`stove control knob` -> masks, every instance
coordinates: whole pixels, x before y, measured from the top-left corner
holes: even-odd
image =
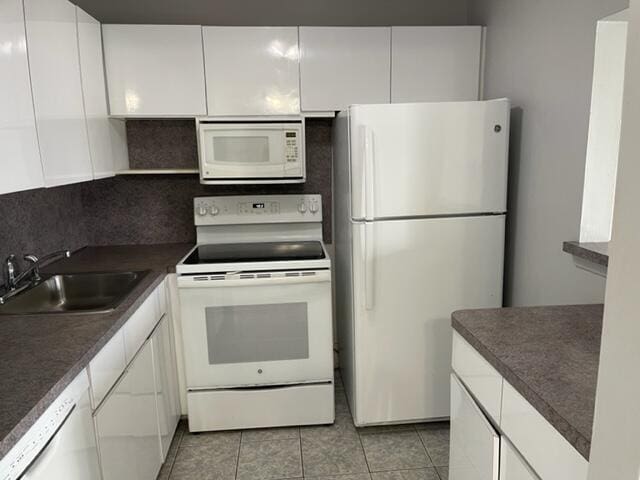
[[[300,202],[298,205],[298,211],[302,214],[303,214],[307,211],[307,207],[305,202]]]
[[[196,211],[199,216],[203,216],[207,214],[207,210],[205,206],[199,206]]]
[[[309,209],[312,214],[316,214],[318,212],[319,208],[318,204],[314,202],[312,204],[311,202]]]
[[[219,209],[216,205],[210,207],[210,213],[213,217],[214,216],[218,215],[219,211]]]

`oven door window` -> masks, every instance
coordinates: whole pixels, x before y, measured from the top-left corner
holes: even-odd
[[[292,303],[209,307],[205,309],[208,360],[210,365],[231,364],[305,359],[309,358],[309,328],[306,302]]]

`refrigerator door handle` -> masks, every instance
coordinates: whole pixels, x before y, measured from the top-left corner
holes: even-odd
[[[374,307],[374,272],[374,240],[375,236],[374,229],[374,223],[370,222],[364,222],[364,253],[365,259],[364,263],[365,291],[365,306],[366,310],[372,310]]]
[[[373,133],[367,126],[361,126],[364,145],[363,151],[364,153],[364,172],[363,179],[364,203],[365,209],[364,216],[365,220],[372,220],[375,216],[374,210],[375,204],[374,194],[375,180],[374,154],[373,147],[373,142],[374,140]]]

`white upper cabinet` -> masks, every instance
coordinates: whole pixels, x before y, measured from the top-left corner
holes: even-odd
[[[300,112],[298,27],[203,27],[203,35],[208,108],[208,115],[253,115],[296,114]]]
[[[303,111],[328,111],[343,110],[352,104],[390,103],[390,27],[300,27],[300,59],[301,107]]]
[[[469,101],[478,100],[479,94],[482,42],[482,26],[462,26],[460,27],[392,27],[392,50],[391,99],[392,103],[435,101]]]
[[[25,30],[22,0],[5,0],[0,3],[0,173],[0,194],[40,187],[44,184],[36,131],[27,57]]]
[[[89,180],[93,178],[82,93],[78,46],[75,6],[66,0],[25,0],[24,4],[29,62],[38,136],[46,186],[53,186]]]
[[[114,175],[114,149],[112,149],[112,133],[109,119],[104,72],[100,23],[81,9],[77,7],[78,40],[83,94],[89,143],[95,179]]]
[[[103,25],[103,36],[110,114],[115,116],[160,117],[189,117],[206,114],[205,81],[201,26],[163,25]]]

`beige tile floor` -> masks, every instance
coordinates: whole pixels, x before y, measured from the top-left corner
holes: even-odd
[[[336,422],[329,426],[294,427],[208,433],[190,434],[183,420],[178,427],[167,458],[158,478],[176,480],[276,480],[293,479],[326,480],[448,480],[449,423],[440,423],[361,428],[354,427],[340,378],[336,371]]]

